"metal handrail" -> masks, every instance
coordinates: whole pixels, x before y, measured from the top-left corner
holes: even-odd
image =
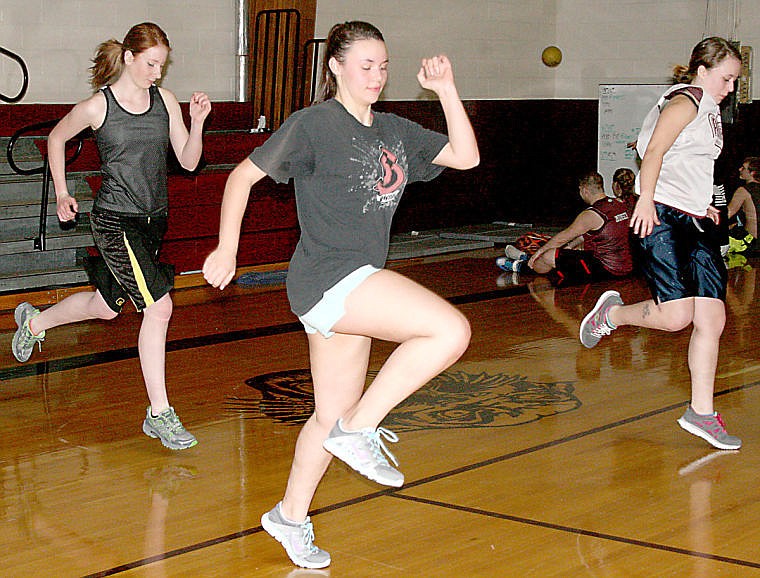
[[[13,158],[14,149],[18,139],[28,133],[34,134],[37,136],[42,136],[36,134],[44,130],[54,127],[61,119],[55,119],[26,126],[16,131],[9,140],[6,149],[6,155],[9,166],[16,174],[27,175],[42,174],[44,170],[44,165],[30,169],[23,169],[17,165]],[[76,136],[76,141],[77,147],[71,157],[66,160],[66,165],[74,162],[82,151],[84,132]]]
[[[28,69],[23,59],[18,55],[0,46],[0,53],[10,58],[18,63],[21,68],[23,76],[23,81],[21,89],[16,96],[12,97],[0,93],[0,100],[1,100],[7,103],[15,103],[21,100],[25,95],[27,91],[29,82]]]
[[[43,162],[41,166],[28,169],[24,169],[18,166],[13,158],[14,147],[19,138],[27,133],[38,133],[43,130],[53,128],[61,119],[55,119],[23,127],[15,132],[8,143],[6,153],[9,167],[17,174],[26,175],[43,174],[40,200],[40,211],[38,233],[34,240],[34,250],[45,251],[46,245],[47,214],[51,176],[49,168],[48,154],[43,154]],[[89,128],[75,136],[76,149],[70,157],[65,159],[66,166],[75,161],[82,152],[84,135],[89,131]]]

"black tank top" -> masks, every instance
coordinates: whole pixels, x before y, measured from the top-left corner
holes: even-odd
[[[169,144],[169,115],[157,86],[150,86],[150,106],[144,113],[134,114],[127,111],[118,104],[109,86],[102,89],[107,105],[105,120],[95,132],[95,138],[101,159],[102,184],[95,201],[95,208],[128,215],[165,215],[168,209],[167,188],[167,152]]]

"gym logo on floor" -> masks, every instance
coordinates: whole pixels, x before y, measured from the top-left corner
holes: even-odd
[[[396,432],[441,428],[503,427],[525,424],[550,416],[576,410],[582,403],[575,395],[572,382],[531,382],[524,376],[513,374],[468,373],[463,371],[450,370],[442,373],[395,408],[382,423]],[[275,420],[282,423],[303,424],[314,411],[313,389],[310,373],[306,368],[258,375],[245,381],[248,386],[258,391],[261,395],[251,398],[238,397],[226,399],[225,406],[228,411],[243,413],[246,417]],[[369,372],[369,381],[374,377],[374,372]]]

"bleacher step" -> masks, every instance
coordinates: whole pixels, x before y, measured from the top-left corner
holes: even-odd
[[[30,238],[12,241],[8,241],[0,243],[0,255],[21,255],[32,253],[45,253],[58,250],[68,249],[93,246],[92,234],[82,231],[81,232],[66,234],[48,235],[45,240],[45,251],[38,251],[34,246],[34,239]],[[30,258],[26,256],[22,258]]]
[[[22,275],[6,275],[0,274],[0,293],[18,291],[37,288],[50,288],[60,286],[75,285],[88,282],[87,274],[81,266],[76,267],[62,268],[55,271],[39,271],[27,272]]]

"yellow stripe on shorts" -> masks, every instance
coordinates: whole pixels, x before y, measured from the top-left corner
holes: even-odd
[[[129,242],[125,232],[123,236],[124,241],[133,270],[136,283],[137,283],[138,289],[145,303],[145,308],[153,304],[154,300],[149,290],[143,274],[141,270],[140,265],[129,243]]]

